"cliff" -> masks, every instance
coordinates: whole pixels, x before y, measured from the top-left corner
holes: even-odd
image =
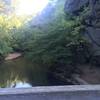
[[[81,24],[84,24],[85,28],[84,36],[86,36],[86,37],[92,45],[93,51],[94,53],[95,51],[94,55],[100,55],[100,0],[67,0],[65,6],[65,11],[66,13],[71,15],[72,16],[81,16],[83,17],[83,23]],[[86,12],[84,13],[83,14],[82,16],[81,13],[83,12]]]

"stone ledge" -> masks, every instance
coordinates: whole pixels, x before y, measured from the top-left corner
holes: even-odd
[[[100,85],[74,85],[72,86],[48,86],[50,87],[46,86],[39,87],[27,88],[22,89],[24,88],[16,89],[12,88],[12,89],[7,88],[3,89],[0,89],[0,96],[9,95],[13,95],[28,94],[34,94],[49,93],[62,93],[65,92],[66,93],[73,92],[71,93],[76,92],[84,92],[89,91],[93,92],[97,91],[98,92],[99,91],[100,93]]]

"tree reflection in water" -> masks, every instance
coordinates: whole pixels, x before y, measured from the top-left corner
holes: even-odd
[[[21,88],[28,87],[37,86],[48,85],[49,83],[47,76],[47,69],[42,67],[43,68],[38,67],[37,65],[33,65],[33,63],[29,61],[22,57],[21,58],[14,60],[10,61],[6,61],[1,64],[0,67],[0,87],[3,88],[8,87],[12,88],[13,87],[18,88],[23,87]]]

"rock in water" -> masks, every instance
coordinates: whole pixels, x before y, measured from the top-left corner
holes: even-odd
[[[7,60],[12,60],[17,58],[23,55],[20,53],[10,53],[12,54],[8,54],[8,56],[4,59]]]
[[[65,6],[65,12],[72,14],[73,14],[81,9],[81,7],[85,5],[89,0],[67,0]]]

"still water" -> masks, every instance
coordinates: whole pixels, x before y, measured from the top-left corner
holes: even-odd
[[[25,59],[26,58],[20,57],[22,58],[19,58],[15,60],[6,61],[1,64],[0,65],[0,87],[4,88],[6,87],[10,88],[8,87],[13,88],[13,87],[16,88],[20,88],[20,87],[22,88],[36,86],[43,86],[47,85],[46,86],[51,84],[49,79],[48,76],[48,71],[46,70],[49,70],[43,67],[42,68],[37,65],[33,65],[33,63],[32,62]]]

